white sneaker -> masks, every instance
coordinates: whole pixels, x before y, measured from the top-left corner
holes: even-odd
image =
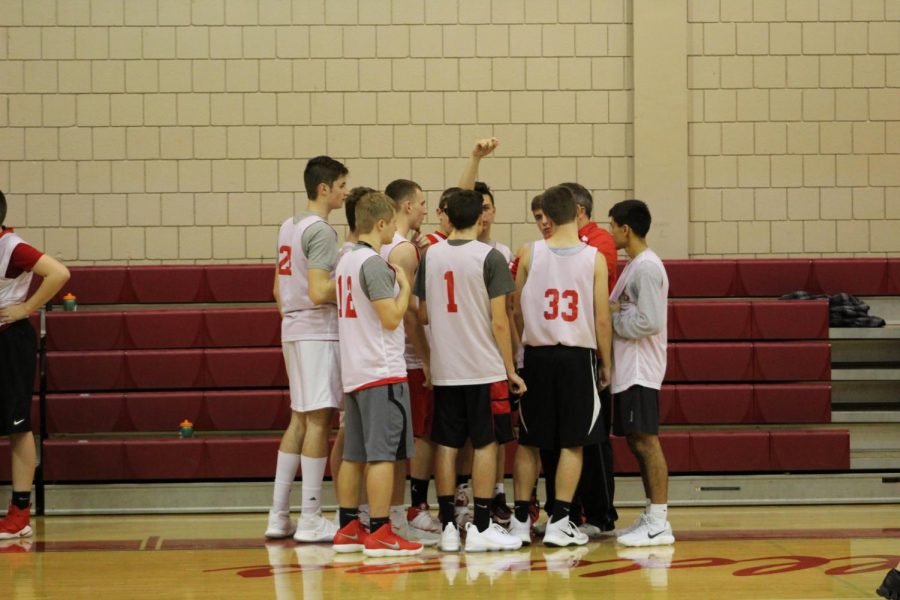
[[[580,561],[590,550],[582,545],[578,547],[566,548],[544,553],[545,568],[548,573],[552,572],[564,578],[568,579],[570,574],[570,569],[574,568],[580,565]]]
[[[440,520],[431,514],[427,505],[423,505],[409,508],[406,514],[407,520],[411,528],[440,535],[442,528]]]
[[[296,525],[290,517],[289,511],[278,511],[270,510],[268,517],[268,522],[265,537],[272,539],[285,538],[292,536],[296,529]]]
[[[599,539],[609,535],[612,535],[613,531],[605,532],[597,526],[589,523],[585,523],[578,526],[579,531],[588,536],[589,539]]]
[[[522,541],[522,546],[526,546],[531,544],[531,517],[527,517],[525,522],[518,521],[514,514],[510,521],[510,525],[509,534]]]
[[[583,533],[567,518],[554,522],[548,522],[543,539],[544,546],[557,547],[563,547],[572,545],[579,546],[587,544],[588,540],[588,536]]]
[[[634,531],[640,527],[643,523],[646,517],[646,512],[641,512],[635,520],[630,526],[614,531],[617,537],[628,534]]]
[[[662,588],[668,585],[667,573],[671,565],[675,550],[673,546],[657,546],[652,547],[618,548],[617,553],[618,557],[631,560],[640,565],[643,576],[648,579],[652,587]]]
[[[670,525],[667,520],[661,528],[658,524],[652,523],[649,518],[645,518],[641,525],[629,533],[617,536],[617,542],[622,545],[626,546],[635,547],[669,545],[673,544],[675,539]]]
[[[473,552],[515,550],[519,549],[523,542],[517,537],[511,535],[496,523],[491,523],[485,531],[480,532],[474,524],[471,523],[466,525],[466,535],[465,552]]]
[[[427,531],[414,528],[408,523],[404,517],[400,522],[391,521],[392,531],[397,535],[409,541],[416,542],[421,544],[426,547],[436,546],[441,539],[441,535]]]
[[[448,523],[442,533],[438,548],[445,552],[456,552],[460,550],[460,537],[459,530],[454,523]]]
[[[294,536],[294,540],[298,542],[332,542],[339,528],[333,521],[327,519],[319,512],[309,515],[301,515]]]

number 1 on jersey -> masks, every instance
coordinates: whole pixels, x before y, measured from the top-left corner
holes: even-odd
[[[458,306],[455,302],[454,273],[452,271],[448,271],[443,275],[447,285],[447,299],[448,297],[447,309],[448,313],[454,313],[458,312]]]

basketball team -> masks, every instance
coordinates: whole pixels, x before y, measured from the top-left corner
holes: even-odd
[[[667,275],[660,259],[646,244],[652,215],[640,200],[620,201],[609,210],[609,232],[591,220],[593,204],[589,191],[574,182],[553,186],[534,198],[530,207],[541,236],[515,253],[490,237],[496,209],[490,186],[477,180],[480,162],[497,148],[497,138],[477,141],[458,186],[443,191],[437,210],[439,229],[421,235],[427,201],[419,184],[400,178],[381,191],[364,187],[348,188],[348,168],[326,155],[310,159],[304,171],[308,208],[285,221],[279,231],[274,293],[282,319],[282,345],[290,385],[291,421],[280,443],[266,537],[316,543],[331,542],[335,551],[376,557],[413,555],[432,545],[447,553],[515,550],[541,536],[545,546],[577,546],[607,534],[626,546],[669,545],[675,540],[667,518],[668,468],[660,445],[658,393],[666,370]],[[617,531],[609,428],[626,440],[639,465],[647,507],[631,526]],[[320,509],[334,411],[340,411],[340,428],[330,457],[339,508],[336,521],[325,518]],[[517,439],[513,469],[514,509],[508,507],[504,482],[506,444]],[[328,217],[343,206],[350,231],[342,247]],[[541,469],[547,478],[546,523],[540,523],[535,491]],[[289,498],[298,470],[302,473],[300,518],[291,519]],[[436,483],[437,517],[431,514],[427,501],[432,474]],[[619,249],[631,259],[620,275],[616,273]],[[404,497],[409,474],[409,509]]]

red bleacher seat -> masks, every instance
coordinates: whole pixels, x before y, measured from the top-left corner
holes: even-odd
[[[85,433],[126,431],[130,429],[127,419],[123,394],[119,393],[83,393],[81,394],[50,394],[47,398],[47,425],[49,433]]]
[[[751,307],[753,327],[752,337],[756,339],[782,339],[786,340],[809,339],[827,339],[829,326],[829,311],[828,302],[824,301],[760,301],[752,303]]]
[[[751,305],[747,302],[673,302],[669,304],[670,310],[669,330],[671,339],[710,340],[734,340],[749,339],[752,333],[751,318]]]
[[[670,359],[674,358],[677,368],[672,373],[674,377],[670,378],[670,371],[667,371],[666,380],[673,381],[703,382],[708,381],[747,381],[753,379],[753,345],[749,343],[727,342],[707,343],[680,343],[668,344],[671,350]]]
[[[250,387],[268,387],[287,386],[287,380],[281,348],[271,348],[211,349],[205,351],[207,366],[212,386],[217,388]]]
[[[47,346],[50,351],[110,350],[123,348],[126,342],[123,313],[117,313],[84,311],[76,312],[50,311],[47,315]]]
[[[205,393],[204,400],[207,415],[213,429],[222,431],[235,430],[280,430],[286,428],[290,417],[289,402],[283,390],[243,390],[241,391],[210,391]]]
[[[127,268],[123,266],[95,267],[69,267],[71,277],[53,300],[54,304],[61,304],[63,296],[71,292],[76,296],[78,304],[111,304],[130,303],[136,301],[130,286]],[[32,291],[37,288],[39,278],[35,277],[32,283]]]
[[[673,298],[686,297],[727,297],[735,295],[737,290],[736,281],[736,260],[670,260],[664,262],[670,284],[669,296]]]
[[[11,453],[9,440],[4,438],[0,438],[0,482],[6,483],[11,481]]]
[[[889,295],[900,295],[900,259],[896,258],[888,259],[886,285],[886,293]]]
[[[691,470],[703,472],[757,471],[768,471],[770,466],[769,455],[769,442],[768,431],[729,431],[727,432],[697,432],[691,434]]]
[[[209,477],[219,479],[252,478],[271,478],[275,470],[280,439],[276,437],[233,437],[229,438],[211,438],[206,440],[206,450],[207,470]]]
[[[280,346],[281,326],[281,318],[276,308],[255,308],[253,309],[239,309],[209,310],[204,313],[206,340],[209,347],[225,348],[230,347],[249,347]]]
[[[178,432],[180,423],[185,419],[192,422],[197,429],[204,427],[204,398],[202,392],[190,391],[186,392],[148,392],[128,393],[124,395],[124,401],[128,415],[135,431],[146,432]]]
[[[194,479],[204,478],[204,440],[199,438],[189,439],[179,439],[173,435],[172,439],[130,439],[124,440],[125,465],[128,478],[140,480]]]
[[[84,440],[62,439],[49,439],[44,442],[43,448],[42,463],[45,481],[98,481],[131,479],[125,468],[124,441],[119,439],[100,439]]]
[[[886,293],[888,287],[886,283],[887,271],[887,259],[819,259],[813,262],[813,277],[821,293],[832,294],[846,292],[856,295],[877,295]]]
[[[757,297],[777,297],[794,291],[803,290],[809,291],[812,268],[812,262],[808,259],[754,259],[736,261],[737,276],[739,285],[739,293],[746,296]]]
[[[207,381],[204,365],[204,351],[200,349],[165,350],[125,351],[127,369],[134,388],[141,389],[187,389],[205,386]]]
[[[627,474],[639,472],[639,466],[637,460],[631,452],[625,437],[611,436],[610,440],[613,451],[613,456],[614,462],[613,469],[616,474]]]
[[[748,384],[736,384],[732,385],[676,385],[676,394],[679,410],[687,424],[752,423],[755,412],[754,405],[753,386]]]
[[[683,423],[684,419],[677,404],[676,389],[676,385],[664,384],[660,390],[659,395],[659,415],[661,423]]]
[[[270,264],[260,264],[258,265],[216,265],[206,266],[206,278],[211,300],[215,302],[273,302],[274,267]]]
[[[829,380],[830,376],[831,347],[829,342],[755,342],[754,346],[755,364],[755,379],[768,381]]]
[[[667,432],[660,436],[660,443],[663,449],[667,464],[670,472],[689,472],[691,469],[691,434],[688,432]]]
[[[771,461],[773,470],[845,470],[850,468],[850,436],[847,430],[812,430],[808,431],[771,431]]]
[[[163,303],[191,303],[205,300],[208,296],[204,288],[205,279],[204,272],[207,267],[201,266],[142,266],[129,269],[128,276],[137,301],[144,304]]]
[[[48,391],[88,391],[121,389],[127,385],[124,351],[90,352],[70,351],[72,352],[55,352],[48,355],[47,381]]]
[[[831,384],[793,384],[756,385],[754,392],[756,409],[761,423],[831,423]]]
[[[129,347],[142,350],[155,349],[194,348],[202,345],[203,339],[203,312],[194,310],[147,310],[145,311],[132,311],[124,313],[125,328],[131,343]]]

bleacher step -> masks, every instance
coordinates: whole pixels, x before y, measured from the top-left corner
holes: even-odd
[[[894,366],[887,368],[873,368],[869,367],[857,368],[838,368],[832,369],[831,377],[832,381],[900,381],[900,368]]]

